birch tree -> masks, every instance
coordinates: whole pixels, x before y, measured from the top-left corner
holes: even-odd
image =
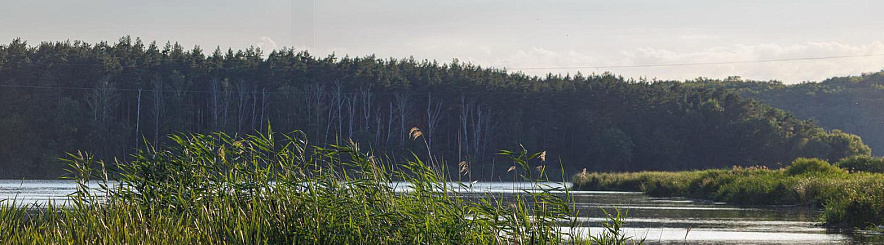
[[[437,101],[434,103],[431,93],[428,93],[427,106],[426,112],[427,120],[427,132],[426,134],[428,142],[427,143],[429,149],[433,149],[433,136],[436,128],[441,119],[440,115],[442,106],[442,100]]]
[[[393,103],[391,100],[388,108],[389,110],[387,115],[388,115],[387,125],[386,129],[387,133],[385,143],[385,145],[388,149],[390,143],[393,132],[393,126],[392,128],[394,116],[394,108]]]
[[[472,112],[472,104],[467,102],[464,94],[461,95],[460,124],[458,138],[459,158],[463,159],[464,155],[470,155],[470,143],[469,122]]]
[[[354,118],[356,117],[355,112],[355,101],[357,100],[356,96],[358,96],[354,93],[352,97],[346,99],[347,104],[348,118],[348,138],[353,138],[354,124]]]
[[[334,106],[337,119],[337,127],[338,125],[337,131],[335,135],[336,139],[336,142],[339,142],[342,136],[343,132],[343,110],[344,102],[343,91],[343,87],[340,81],[336,81],[335,84],[334,95],[333,93]]]
[[[312,126],[315,130],[314,137],[319,138],[322,134],[322,129],[324,125],[323,118],[323,114],[322,105],[325,92],[325,86],[321,84],[317,84],[307,89],[311,92],[306,96],[307,100],[308,111],[313,114],[312,121]],[[323,142],[325,142],[325,138],[323,138]]]
[[[154,146],[158,146],[159,141],[160,129],[160,118],[164,111],[163,85],[162,77],[158,74],[154,76],[151,82],[152,83],[153,101],[153,110],[155,126],[154,129]]]
[[[263,90],[262,88],[261,109],[261,126],[260,130],[264,130],[266,127],[265,122],[269,122],[269,115],[266,114],[266,111],[269,109],[270,103],[267,91],[265,87]]]
[[[221,114],[221,109],[220,109],[222,97],[220,87],[221,86],[220,81],[216,76],[210,80],[211,90],[211,110],[212,122],[213,130],[219,130],[219,117]]]
[[[376,146],[380,146],[381,133],[382,123],[382,119],[384,119],[380,116],[381,114],[381,109],[379,108],[378,107],[377,112],[375,119],[376,124],[375,128],[374,141],[374,145]]]
[[[245,124],[246,116],[245,118],[247,98],[248,95],[246,85],[244,80],[240,80],[237,86],[238,102],[237,128],[236,132],[243,132],[243,124]]]
[[[139,149],[139,142],[141,137],[140,130],[141,107],[141,105],[142,89],[140,88],[138,89],[137,100],[136,120],[135,139],[136,137],[135,144],[135,149]]]
[[[399,124],[400,134],[400,145],[404,146],[408,135],[406,127],[406,121],[409,116],[409,106],[408,101],[411,93],[405,92],[395,94],[395,99],[399,116],[400,126]]]
[[[362,108],[363,115],[362,115],[364,123],[363,126],[365,131],[368,131],[370,129],[370,125],[372,112],[373,100],[373,96],[370,90],[364,88],[361,92]]]
[[[256,118],[257,114],[257,93],[256,88],[253,87],[251,92],[250,95],[252,99],[251,122],[251,128],[253,132],[256,128],[258,119]]]

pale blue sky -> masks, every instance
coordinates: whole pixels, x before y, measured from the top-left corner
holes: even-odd
[[[807,57],[884,54],[884,18],[879,16],[884,9],[884,1],[864,0],[825,1],[724,1],[706,0],[672,1],[667,0],[641,1],[616,0],[606,1],[403,1],[274,1],[270,0],[248,1],[219,0],[215,1],[106,1],[37,0],[31,1],[3,1],[0,16],[0,40],[5,43],[19,37],[33,44],[49,40],[116,41],[120,36],[129,35],[148,41],[177,41],[189,48],[196,44],[209,51],[218,46],[237,49],[254,45],[266,48],[294,47],[322,55],[332,53],[355,56],[375,54],[381,57],[409,57],[449,61],[455,58],[484,66],[507,67],[511,69],[545,67],[610,66],[784,59]],[[591,72],[610,71],[630,77],[642,76],[665,79],[688,79],[700,76],[721,77],[736,75],[754,79],[776,79],[791,83],[837,76],[879,71],[884,67],[884,56],[788,62],[670,67],[587,69],[525,69],[528,74]]]

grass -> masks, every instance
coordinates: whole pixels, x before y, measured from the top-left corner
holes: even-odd
[[[463,198],[449,183],[443,166],[425,163],[415,155],[413,160],[395,164],[388,159],[374,155],[352,142],[345,145],[322,147],[312,146],[301,133],[280,134],[272,133],[235,137],[220,133],[170,136],[176,144],[166,147],[148,147],[133,155],[133,160],[115,164],[118,168],[115,172],[85,153],[71,154],[66,161],[70,168],[70,178],[79,183],[68,204],[51,203],[40,207],[21,205],[14,201],[4,201],[0,207],[0,244],[616,244],[641,243],[621,234],[622,217],[609,215],[607,231],[595,237],[574,233],[578,215],[569,191],[546,182],[544,166],[545,160],[542,153],[529,154],[526,150],[500,152],[513,161],[512,173],[532,183],[536,191],[507,196],[490,194],[474,199]],[[391,184],[395,181],[409,182],[410,192],[396,192]],[[99,190],[89,189],[90,180],[100,183]]]
[[[652,196],[673,197],[677,196],[720,201],[736,204],[755,205],[802,205],[815,206],[824,208],[823,220],[828,226],[847,228],[866,228],[884,224],[884,174],[865,172],[850,172],[836,167],[822,160],[801,158],[782,169],[770,169],[763,167],[758,167],[672,172],[591,173],[579,173],[572,178],[577,190],[605,190],[640,191]]]

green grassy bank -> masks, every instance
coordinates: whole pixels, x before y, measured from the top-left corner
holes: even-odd
[[[577,212],[567,191],[546,185],[543,170],[527,166],[546,160],[539,154],[530,154],[526,151],[503,152],[515,165],[513,172],[532,182],[539,191],[507,196],[488,195],[477,199],[464,199],[445,182],[449,178],[440,164],[418,160],[395,164],[358,147],[355,143],[324,148],[313,146],[299,133],[233,137],[220,134],[172,136],[174,146],[158,148],[150,147],[133,156],[133,160],[117,164],[118,170],[109,172],[104,163],[93,161],[89,154],[73,154],[68,161],[73,179],[81,186],[69,204],[40,207],[21,206],[10,200],[0,201],[0,244],[625,244],[633,241],[620,232],[621,217],[611,217],[608,222],[609,231],[595,237],[567,232],[566,228],[579,226]],[[393,180],[410,182],[412,191],[396,192],[390,184]],[[90,190],[87,185],[89,180],[101,182],[101,190]],[[460,174],[469,171],[468,163],[462,163]],[[565,191],[564,195],[550,193],[554,191]],[[420,135],[418,130],[412,134],[417,139]]]
[[[847,158],[833,165],[822,160],[801,158],[781,169],[770,169],[758,167],[672,172],[587,173],[581,173],[574,176],[573,181],[577,190],[603,190],[640,191],[652,196],[669,197],[685,197],[705,199],[745,205],[811,205],[825,208],[823,218],[827,225],[839,227],[853,227],[864,228],[878,224],[884,224],[884,174],[873,172],[879,166],[882,159],[866,158]]]

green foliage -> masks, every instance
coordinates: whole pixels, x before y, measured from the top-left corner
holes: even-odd
[[[105,165],[87,153],[72,154],[64,161],[69,164],[70,176],[79,186],[69,206],[52,203],[44,207],[23,206],[14,200],[0,202],[0,243],[5,244],[431,244],[594,244],[601,238],[605,244],[625,244],[634,240],[623,236],[620,227],[623,223],[621,215],[609,216],[610,230],[597,238],[564,232],[580,225],[569,192],[549,183],[543,170],[529,167],[546,162],[542,153],[530,154],[524,148],[517,152],[503,151],[521,177],[532,184],[533,189],[506,196],[490,194],[476,198],[463,198],[462,188],[469,188],[468,184],[448,182],[441,165],[429,164],[418,158],[396,165],[361,148],[353,142],[325,147],[310,145],[303,133],[278,134],[267,129],[268,133],[237,137],[222,133],[177,135],[171,136],[172,145],[164,147],[149,146],[133,156],[133,160],[120,163],[119,179],[107,174]],[[99,190],[88,188],[89,180],[98,180]],[[397,185],[402,185],[406,191],[396,191]]]
[[[814,159],[806,158],[798,158],[785,168],[785,173],[790,176],[799,175],[841,175],[846,174],[846,171],[835,166],[830,164],[824,160],[813,158]]]
[[[84,150],[94,153],[96,158],[110,163],[113,158],[128,161],[134,149],[149,143],[157,147],[177,143],[163,135],[179,132],[209,134],[220,131],[233,136],[264,130],[269,123],[284,131],[303,129],[306,136],[323,144],[342,144],[346,138],[403,162],[415,152],[426,159],[431,154],[440,159],[470,162],[476,171],[471,175],[485,179],[504,179],[507,166],[491,165],[494,149],[512,148],[519,142],[532,149],[544,149],[563,162],[565,171],[572,174],[586,165],[593,171],[628,170],[677,170],[727,167],[735,162],[771,166],[800,157],[817,157],[833,161],[845,156],[869,154],[859,137],[835,131],[828,132],[788,113],[712,85],[671,81],[637,81],[608,73],[534,76],[454,61],[447,63],[409,59],[380,59],[376,57],[316,57],[306,52],[289,49],[266,51],[253,49],[204,52],[198,48],[188,50],[175,43],[146,43],[125,36],[115,43],[47,42],[31,45],[18,39],[0,47],[0,136],[5,140],[0,145],[1,178],[55,178],[64,173],[54,161],[65,152]],[[424,128],[429,147],[407,140],[410,127]],[[782,84],[753,83],[755,87],[779,88]],[[732,78],[725,82],[733,85],[740,79]]]
[[[884,97],[884,71],[855,76],[837,77],[830,78],[820,82],[807,82],[798,84],[786,85],[778,81],[759,81],[745,80],[735,77],[722,80],[701,78],[685,83],[689,86],[709,88],[716,88],[734,92],[746,97],[759,100],[778,108],[788,111],[803,119],[812,119],[819,125],[828,129],[838,129],[861,136],[863,140],[870,148],[858,146],[858,139],[854,139],[840,135],[841,131],[831,133],[835,138],[824,137],[823,141],[834,148],[845,147],[854,148],[843,155],[839,153],[827,155],[802,154],[806,157],[816,157],[826,159],[831,162],[850,155],[868,155],[870,151],[880,155],[884,150],[884,127],[880,126],[884,118]]]
[[[845,225],[853,227],[866,228],[872,226],[884,224],[884,190],[884,177],[880,174],[873,174],[859,173],[854,174],[856,177],[840,181],[835,183],[835,188],[839,191],[833,194],[833,197],[825,200],[825,208],[824,217],[828,223]]]
[[[854,157],[849,157],[839,160],[835,165],[843,169],[850,171],[858,171],[880,173],[884,173],[884,158],[880,157],[858,156],[852,156]]]
[[[623,169],[630,169],[628,165],[633,160],[634,144],[632,139],[623,131],[617,128],[611,128],[602,132],[597,136],[593,138],[592,144],[590,150],[594,150],[598,156],[596,161],[601,164],[615,166],[619,166]]]
[[[807,205],[825,208],[823,217],[827,225],[831,226],[851,228],[856,227],[861,228],[884,224],[884,174],[876,173],[847,173],[819,159],[802,159],[797,160],[783,170],[772,170],[762,167],[757,167],[692,171],[672,172],[596,173],[585,172],[574,176],[573,181],[577,190],[602,190],[641,191],[653,196],[672,197],[676,196],[696,198],[740,204],[761,205]]]
[[[871,150],[869,146],[865,145],[860,137],[856,135],[852,135],[836,129],[825,135],[824,140],[828,145],[832,147],[832,154],[829,155],[828,161],[833,162],[846,157],[857,156],[871,156]]]

